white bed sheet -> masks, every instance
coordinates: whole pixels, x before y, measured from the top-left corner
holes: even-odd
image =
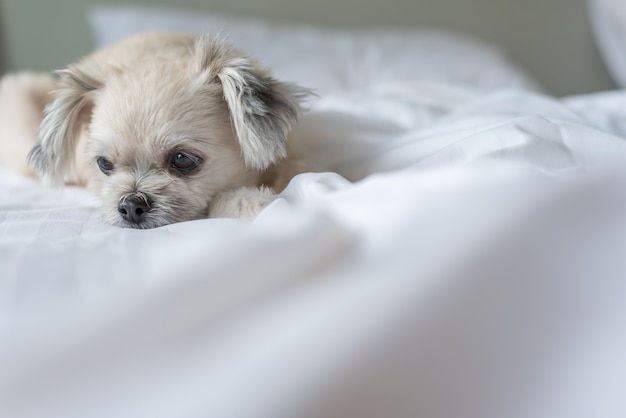
[[[98,220],[96,199],[81,189],[46,190],[34,182],[0,171],[0,417],[218,417],[222,418],[339,417],[623,417],[626,413],[626,302],[626,144],[619,128],[624,118],[608,102],[626,97],[626,93],[559,100],[517,90],[481,96],[457,86],[406,83],[325,95],[314,101],[302,121],[301,134],[307,154],[330,172],[296,176],[285,192],[252,223],[223,219],[188,222],[143,231],[110,227]]]

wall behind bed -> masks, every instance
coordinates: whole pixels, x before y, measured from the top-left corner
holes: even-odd
[[[16,70],[20,69],[49,70],[63,67],[91,49],[90,33],[85,17],[88,7],[97,4],[133,4],[169,6],[174,5],[197,9],[262,17],[282,21],[292,21],[344,27],[381,25],[424,26],[445,28],[463,32],[500,44],[508,51],[512,58],[533,76],[549,91],[558,95],[591,92],[615,87],[604,67],[592,38],[589,26],[585,0],[309,0],[135,0],[131,2],[120,0],[0,0],[0,69]]]

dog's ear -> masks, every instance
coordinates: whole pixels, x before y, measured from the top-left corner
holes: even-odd
[[[39,130],[39,142],[30,152],[28,156],[28,162],[45,183],[54,186],[60,186],[67,182],[75,182],[77,178],[75,163],[75,152],[82,123],[87,122],[92,109],[94,92],[103,84],[95,75],[96,71],[83,64],[76,64],[57,72],[59,77],[57,90],[53,91],[57,96],[46,108],[44,117]]]
[[[291,84],[279,82],[273,78],[253,60],[243,55],[227,44],[203,35],[197,40],[195,53],[200,70],[213,79],[221,83],[225,100],[229,108],[231,118],[245,162],[249,167],[261,170],[286,157],[287,135],[297,121],[300,111],[299,100],[310,94],[307,90]]]

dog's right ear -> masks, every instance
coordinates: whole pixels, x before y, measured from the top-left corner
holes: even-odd
[[[69,182],[77,182],[77,176],[75,162],[75,152],[82,123],[88,122],[93,105],[93,98],[95,91],[101,87],[103,82],[96,77],[97,72],[83,64],[78,63],[56,73],[59,77],[57,90],[53,91],[57,97],[47,106],[44,117],[39,130],[39,142],[31,151],[28,156],[28,162],[43,181],[48,185],[59,186]]]

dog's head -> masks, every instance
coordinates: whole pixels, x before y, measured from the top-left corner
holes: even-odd
[[[105,220],[114,225],[141,228],[149,228],[181,221],[205,217],[212,197],[226,189],[255,183],[258,173],[285,157],[287,135],[298,116],[300,90],[292,85],[281,83],[272,78],[253,61],[228,45],[203,35],[185,49],[186,54],[173,54],[176,60],[162,54],[129,67],[112,70],[88,59],[61,71],[56,99],[49,105],[40,129],[40,140],[29,156],[29,161],[44,180],[53,185],[82,181],[100,190]]]

